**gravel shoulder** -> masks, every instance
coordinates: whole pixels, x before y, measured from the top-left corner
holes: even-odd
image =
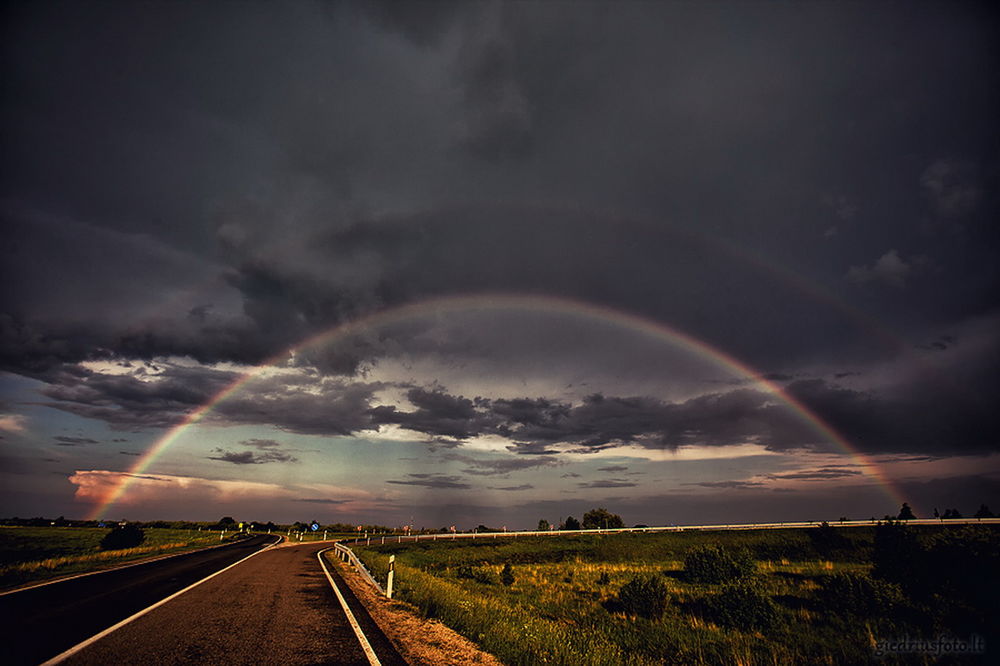
[[[328,563],[338,571],[397,650],[411,666],[503,666],[501,662],[492,655],[483,651],[473,642],[457,633],[438,621],[421,617],[415,607],[403,601],[386,599],[375,590],[350,566],[333,557],[327,557]]]

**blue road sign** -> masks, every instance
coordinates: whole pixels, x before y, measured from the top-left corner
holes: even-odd
[[[317,522],[313,522],[310,527],[312,531],[316,531],[318,530],[320,526]]]

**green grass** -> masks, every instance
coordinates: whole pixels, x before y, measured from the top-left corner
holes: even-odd
[[[870,571],[874,528],[851,528],[838,533],[845,538],[831,548],[806,530],[597,535],[576,536],[407,542],[354,548],[374,576],[384,582],[389,554],[396,555],[395,596],[416,605],[425,616],[438,618],[508,664],[706,664],[865,663],[872,659],[874,640],[916,633],[921,627],[907,624],[905,615],[880,617],[837,617],[823,608],[818,591],[834,573],[866,573]],[[720,593],[722,586],[687,582],[683,572],[684,555],[692,548],[707,542],[748,549],[755,557],[760,588],[776,605],[779,619],[768,631],[742,631],[713,624],[706,600]],[[616,605],[617,591],[635,576],[660,576],[668,589],[668,611],[657,620],[623,614]],[[509,587],[499,583],[501,568],[510,563],[515,581]],[[917,659],[888,657],[883,663],[926,663]],[[962,625],[952,633],[962,635]]]
[[[0,590],[53,578],[116,566],[130,561],[205,547],[220,543],[219,532],[174,529],[146,528],[144,541],[139,547],[116,551],[100,551],[99,542],[109,532],[108,528],[62,527],[18,527],[0,526]]]

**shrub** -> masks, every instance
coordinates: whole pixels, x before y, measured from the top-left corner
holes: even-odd
[[[469,579],[487,585],[496,583],[496,577],[494,573],[488,570],[477,567],[473,567],[469,565],[461,565],[455,574],[459,578]]]
[[[747,631],[766,631],[774,627],[778,617],[777,608],[772,600],[762,589],[758,581],[751,579],[746,579],[725,586],[719,594],[708,598],[705,602],[705,608],[708,619],[720,625]]]
[[[918,540],[916,534],[902,523],[889,520],[876,526],[873,548],[873,576],[891,582],[899,583],[905,586],[910,582],[924,579],[926,571],[926,555],[925,550]]]
[[[667,606],[667,587],[660,578],[656,575],[647,577],[635,577],[619,589],[618,599],[621,609],[626,613],[652,619],[656,619],[662,616]]]
[[[145,537],[144,531],[136,526],[131,524],[116,527],[103,537],[99,545],[100,550],[119,550],[138,546],[144,541]]]
[[[515,581],[515,577],[514,577],[510,563],[506,563],[504,566],[500,575],[500,580],[503,585],[507,586],[511,586]]]
[[[892,613],[905,601],[901,588],[896,584],[872,578],[868,574],[856,573],[839,573],[824,579],[818,595],[824,606],[833,612],[842,615],[850,615],[862,618],[871,618]]]
[[[733,581],[754,573],[756,569],[756,564],[749,552],[744,549],[727,549],[719,545],[710,544],[692,549],[686,554],[684,568],[688,581],[704,583],[724,583]]]
[[[819,527],[807,530],[809,536],[818,554],[824,557],[829,557],[835,552],[852,546],[850,540],[845,537],[838,528],[833,527],[824,521]]]

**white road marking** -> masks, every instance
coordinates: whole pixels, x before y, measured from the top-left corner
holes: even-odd
[[[175,598],[247,560],[271,548],[275,544],[271,544],[258,550],[230,565],[178,591],[106,629],[96,634],[43,663],[41,666],[52,666],[60,663],[97,641]]]
[[[346,601],[331,575],[324,561],[322,556],[329,548],[316,553],[325,574],[348,620],[366,655],[371,666],[381,666],[381,663],[375,653],[352,612],[349,608]]]

